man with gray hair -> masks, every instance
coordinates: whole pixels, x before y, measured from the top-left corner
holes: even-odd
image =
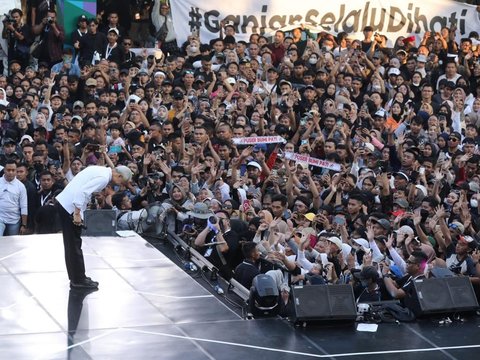
[[[110,168],[99,166],[89,166],[77,174],[57,197],[59,214],[62,228],[65,251],[65,260],[71,288],[75,288],[94,289],[98,288],[98,282],[94,281],[85,275],[85,268],[83,254],[81,247],[82,245],[81,233],[83,222],[83,215],[85,211],[93,193],[102,191],[110,182],[116,185],[125,184],[132,179],[132,173],[128,167],[124,166],[118,166],[115,168]]]

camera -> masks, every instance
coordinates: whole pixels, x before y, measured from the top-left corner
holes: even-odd
[[[11,15],[10,14],[4,14],[4,19],[2,21],[5,23],[12,23],[16,21],[11,17]]]
[[[210,216],[208,220],[212,225],[216,224],[217,222],[218,221],[216,216]]]
[[[48,23],[51,24],[54,22],[54,21],[52,17],[48,17],[47,20]]]

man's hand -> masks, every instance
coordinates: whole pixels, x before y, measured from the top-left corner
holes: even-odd
[[[73,215],[73,224],[76,226],[82,226],[82,222],[83,224],[80,213],[76,213],[76,211]]]

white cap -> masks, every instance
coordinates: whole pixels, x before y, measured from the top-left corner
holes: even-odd
[[[29,135],[23,135],[20,140],[19,144],[23,144],[21,143],[25,140],[27,140],[31,143],[35,142],[34,141],[33,138]]]
[[[343,244],[340,238],[333,236],[335,237],[329,237],[327,240],[333,243],[337,246],[339,250],[340,250],[344,249],[342,248],[342,244]]]
[[[369,249],[370,247],[369,243],[366,239],[362,238],[357,238],[359,239],[352,239],[355,243],[359,245],[365,249]]]
[[[390,68],[388,71],[388,75],[400,75],[400,70],[398,68],[394,67]]]
[[[249,161],[251,162],[247,163],[247,167],[252,166],[258,168],[256,169],[262,170],[262,168],[260,164],[258,162],[254,161]]]
[[[394,232],[398,234],[399,233],[403,234],[412,235],[414,234],[414,231],[410,226],[406,225],[402,225],[398,230],[394,230]]]

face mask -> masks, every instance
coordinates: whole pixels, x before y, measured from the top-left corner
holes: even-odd
[[[367,286],[368,288],[369,282],[368,280],[361,280],[361,285],[366,288]]]
[[[314,65],[318,62],[317,58],[313,57],[309,58],[309,63],[313,65]]]
[[[381,86],[375,85],[372,86],[372,91],[379,91],[381,90]]]
[[[476,199],[471,199],[470,202],[470,206],[473,208],[477,208],[478,206],[478,200]]]
[[[196,53],[198,49],[196,46],[192,46],[191,45],[190,50],[192,53]]]
[[[420,84],[420,82],[413,82],[412,84],[415,86],[419,86]]]

